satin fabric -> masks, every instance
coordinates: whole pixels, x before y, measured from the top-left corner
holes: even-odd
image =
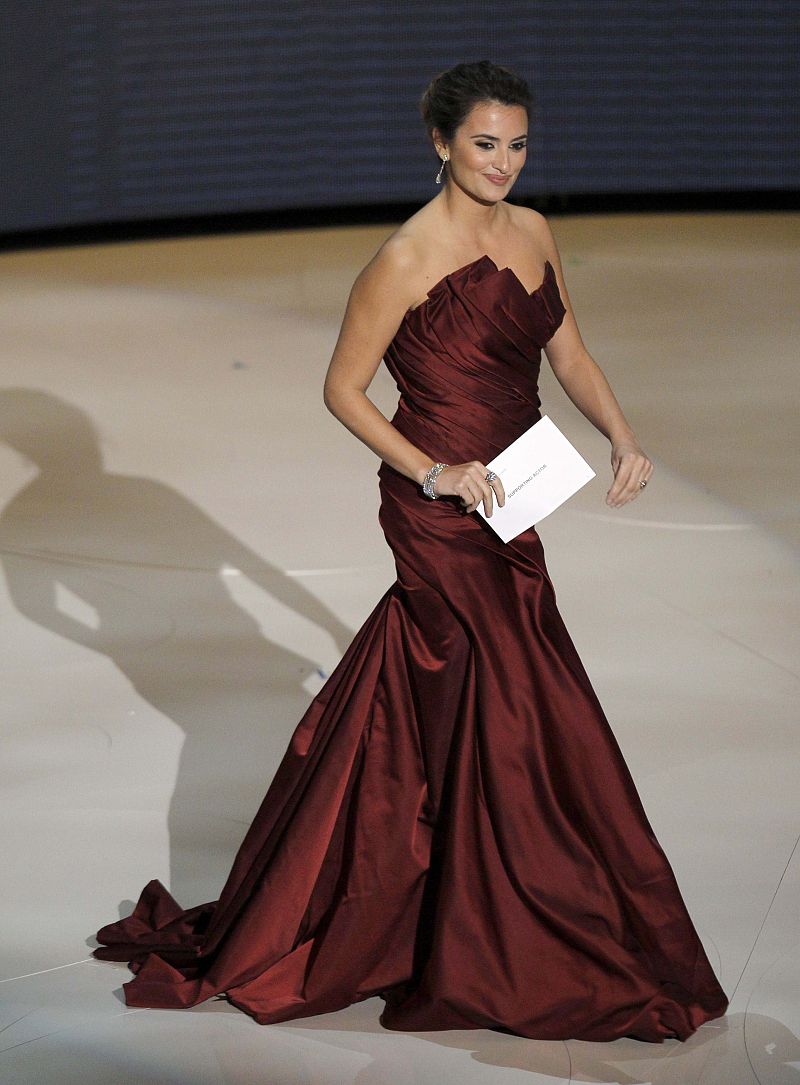
[[[674,873],[649,823],[628,768],[561,618],[536,528],[504,544],[477,513],[466,513],[457,498],[426,499],[418,485],[383,462],[379,465],[380,523],[395,559],[397,575],[300,721],[217,900],[184,910],[157,879],[146,885],[131,916],[101,928],[95,958],[128,962],[135,977],[123,985],[128,1006],[186,1008],[219,993],[263,1025],[335,1010],[374,995],[383,997],[382,1026],[402,1030],[493,1028],[539,1039],[686,1039],[704,1022],[723,1015],[728,1005],[685,907]],[[529,294],[515,274],[484,255],[440,280],[421,305],[407,313],[384,357],[401,393],[392,424],[434,459],[450,463],[490,459],[539,418],[538,376],[542,350],[566,314],[550,262],[539,287]]]

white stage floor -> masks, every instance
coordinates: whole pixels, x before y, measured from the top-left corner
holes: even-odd
[[[146,881],[159,877],[184,907],[214,899],[304,708],[395,575],[378,523],[377,459],[324,409],[321,386],[352,279],[392,228],[327,229],[65,248],[0,255],[0,527],[3,720],[0,804],[4,884],[0,907],[0,1082],[11,1084],[425,1085],[456,1076],[463,1084],[592,1082],[664,1085],[781,1085],[800,1082],[800,878],[798,756],[798,552],[797,405],[800,388],[800,215],[765,213],[551,218],[579,326],[657,469],[647,493],[621,511],[602,500],[611,479],[606,443],[568,401],[543,360],[543,407],[593,464],[599,476],[540,527],[558,600],[731,1006],[684,1044],[543,1042],[483,1030],[402,1034],[382,1029],[377,997],[336,1013],[263,1027],[222,1000],[184,1011],[128,1010],[120,996],[128,968],[92,960],[93,931],[128,911]],[[397,391],[383,366],[368,393],[390,417]]]

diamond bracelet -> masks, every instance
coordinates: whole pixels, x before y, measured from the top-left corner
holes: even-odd
[[[435,480],[441,472],[448,464],[437,462],[429,469],[424,479],[422,486],[424,492],[426,496],[434,500],[438,498],[434,488]]]

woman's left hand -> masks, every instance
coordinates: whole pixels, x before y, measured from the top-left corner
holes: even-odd
[[[613,507],[619,507],[638,497],[645,487],[640,484],[649,480],[654,470],[653,464],[636,441],[627,441],[612,445],[611,462],[615,480],[606,495],[606,503]]]

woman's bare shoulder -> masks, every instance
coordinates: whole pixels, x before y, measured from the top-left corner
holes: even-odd
[[[426,281],[431,255],[431,245],[432,227],[423,208],[384,239],[372,257],[359,274],[357,281],[367,286],[370,291],[392,296],[410,307],[418,295],[420,286]]]
[[[548,246],[552,236],[549,224],[544,214],[530,207],[515,205],[509,205],[512,227],[526,235],[528,240],[539,246]]]
[[[369,264],[378,265],[382,272],[395,279],[401,279],[418,271],[424,260],[424,248],[417,231],[407,230],[404,226],[399,228],[383,241],[375,253]]]

